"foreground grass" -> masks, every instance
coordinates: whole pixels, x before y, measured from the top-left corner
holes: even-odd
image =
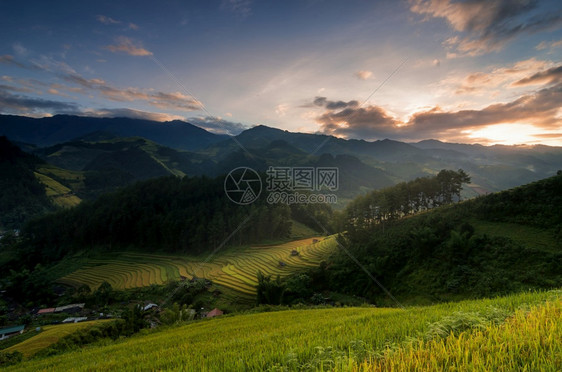
[[[489,327],[475,332],[464,332],[457,336],[452,335],[444,339],[435,339],[395,350],[386,350],[384,357],[365,362],[356,369],[367,371],[425,371],[448,370],[477,371],[562,371],[562,302],[556,301],[533,307],[530,311],[520,310],[503,324]]]
[[[522,345],[510,351],[521,356],[503,369],[516,368],[534,363],[550,363],[538,340],[544,340],[544,345],[553,345],[560,340],[560,291],[534,293],[523,293],[506,297],[401,309],[383,308],[341,308],[294,310],[223,317],[148,333],[105,345],[92,346],[61,355],[25,362],[7,370],[111,370],[116,371],[145,369],[150,370],[220,371],[349,370],[376,368],[387,368],[385,364],[375,366],[374,362],[385,363],[396,355],[399,365],[393,370],[408,370],[410,364],[405,359],[417,350],[411,348],[411,339],[423,339],[434,330],[436,323],[457,312],[465,314],[486,314],[490,312],[509,314],[517,313],[515,318],[484,333],[460,333],[459,339],[447,338],[444,343],[438,339],[419,346],[419,361],[425,361],[424,356],[432,352],[442,352],[442,361],[464,357],[464,346],[454,346],[465,341],[472,348],[488,347],[480,352],[485,356],[486,350],[497,355],[499,370],[503,368],[502,359],[508,345],[517,344],[533,326],[538,328],[531,337],[533,349]],[[559,305],[546,305],[533,310],[528,314],[520,309],[545,303],[550,301]],[[404,357],[400,357],[400,351],[393,354],[390,350],[402,350]],[[486,335],[491,335],[490,344],[486,344]],[[493,325],[477,324],[485,328]],[[557,315],[557,321],[548,320]],[[424,351],[432,346],[436,350]],[[479,369],[481,364],[473,364]]]

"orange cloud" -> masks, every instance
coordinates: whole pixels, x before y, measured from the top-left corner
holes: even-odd
[[[347,138],[360,138],[368,140],[387,138],[407,140],[417,140],[431,138],[438,138],[463,137],[469,140],[468,134],[476,131],[480,128],[502,124],[524,124],[536,128],[534,133],[559,131],[562,126],[562,119],[560,115],[560,102],[562,102],[562,83],[531,94],[524,95],[511,102],[492,104],[480,110],[445,111],[438,107],[416,112],[406,121],[397,120],[390,112],[381,107],[372,105],[365,107],[348,107],[341,109],[328,109],[315,119],[324,133]]]
[[[428,18],[444,18],[454,30],[466,36],[461,37],[457,36],[445,40],[444,46],[453,50],[448,53],[447,58],[456,58],[462,56],[477,56],[493,51],[501,50],[506,44],[517,36],[525,33],[529,34],[548,30],[554,27],[559,27],[562,23],[562,15],[550,12],[529,16],[537,7],[536,1],[486,0],[457,1],[447,0],[410,0],[410,10],[415,13],[424,15]]]
[[[517,86],[521,86],[541,84],[547,85],[549,84],[562,82],[562,65],[554,67],[544,71],[538,72],[533,75],[529,77],[525,78],[513,83],[512,85]]]
[[[135,45],[135,43],[129,38],[122,36],[116,39],[117,44],[113,45],[109,45],[104,48],[114,53],[118,52],[122,52],[134,56],[149,56],[153,55],[153,53],[144,48],[139,44]]]
[[[372,71],[364,70],[360,70],[362,71],[358,71],[354,74],[358,79],[362,80],[366,80],[372,77]]]

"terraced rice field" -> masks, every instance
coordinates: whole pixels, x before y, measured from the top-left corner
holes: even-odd
[[[63,337],[82,329],[85,329],[108,321],[110,320],[97,320],[86,322],[44,326],[42,332],[22,342],[8,348],[3,351],[9,352],[20,351],[25,357],[29,357],[37,352],[50,346],[58,341]],[[35,332],[33,329],[27,332]]]
[[[126,252],[113,259],[90,259],[84,266],[59,280],[62,283],[77,287],[85,283],[93,289],[97,288],[103,281],[107,281],[116,289],[126,289],[165,283],[171,280],[177,280],[182,277],[191,278],[195,277],[208,279],[217,285],[231,289],[244,296],[255,296],[257,281],[256,275],[259,270],[268,275],[284,277],[310,267],[315,267],[335,250],[336,246],[335,236],[302,239],[279,245],[255,246],[240,250],[228,252],[211,257],[191,257],[156,254]],[[293,250],[298,252],[298,255],[292,255]]]

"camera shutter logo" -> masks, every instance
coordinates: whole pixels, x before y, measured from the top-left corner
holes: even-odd
[[[258,173],[253,169],[246,167],[238,167],[229,172],[225,179],[224,186],[225,193],[232,202],[241,205],[247,205],[256,201],[261,193],[262,187],[261,179]]]

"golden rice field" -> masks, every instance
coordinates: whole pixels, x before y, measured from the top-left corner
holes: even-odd
[[[530,311],[520,310],[503,324],[472,332],[464,332],[457,336],[423,342],[407,347],[386,351],[383,358],[366,361],[360,365],[362,371],[445,371],[449,370],[474,371],[562,371],[562,301],[557,301],[534,307]]]
[[[77,287],[85,283],[93,289],[97,288],[104,280],[117,289],[126,289],[164,283],[170,280],[176,280],[183,276],[189,278],[195,277],[209,279],[215,284],[234,290],[243,295],[255,296],[257,281],[256,275],[259,269],[265,274],[284,277],[304,269],[317,266],[335,250],[336,245],[335,236],[302,239],[280,245],[258,246],[218,254],[212,257],[191,257],[160,254],[136,253],[131,252],[121,253],[117,258],[107,259],[89,259],[81,268],[58,280],[62,283]],[[295,256],[290,254],[294,250],[300,253]]]
[[[367,307],[294,310],[220,317],[140,334],[114,343],[95,345],[60,355],[27,361],[7,369],[8,371],[93,370],[116,371],[152,370],[211,371],[357,371],[361,370],[406,371],[433,371],[437,370],[466,371],[559,371],[562,366],[562,291],[523,293],[506,297],[401,309]],[[433,325],[454,313],[475,314],[490,312],[492,308],[505,314],[498,323],[487,323],[478,328],[466,329],[457,334],[421,341]]]
[[[49,325],[42,327],[42,331],[36,335],[4,350],[4,352],[11,352],[18,351],[22,353],[26,358],[31,356],[37,352],[48,347],[56,342],[63,337],[82,329],[85,329],[97,324],[108,321],[109,320],[94,320],[96,321],[91,321],[76,323],[72,323],[56,325]],[[27,332],[35,332],[33,329]]]

